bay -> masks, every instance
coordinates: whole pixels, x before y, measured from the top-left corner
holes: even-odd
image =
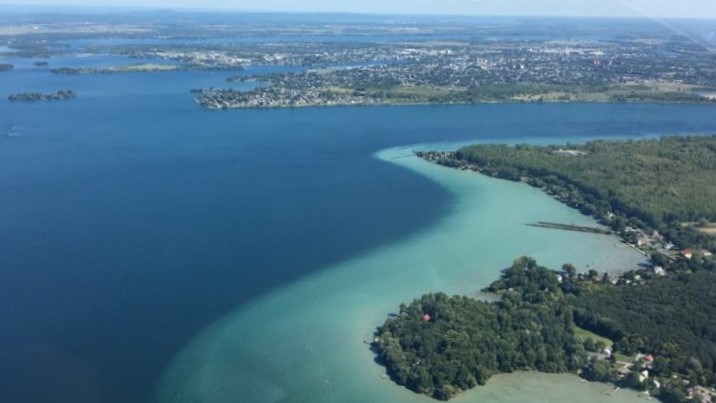
[[[455,195],[452,211],[429,228],[395,243],[350,259],[255,300],[208,328],[174,360],[157,393],[157,402],[225,402],[240,401],[263,402],[418,402],[430,399],[397,386],[387,379],[384,368],[374,363],[374,355],[365,341],[372,341],[372,331],[402,303],[424,293],[441,291],[479,297],[478,290],[488,285],[513,256],[527,254],[551,266],[571,261],[581,272],[593,267],[599,271],[634,266],[644,261],[642,256],[613,237],[536,229],[524,224],[542,219],[593,226],[593,221],[533,188],[521,184],[493,179],[472,173],[435,166],[411,156],[409,148],[384,150],[376,155],[380,160],[397,164],[429,178]],[[588,401],[600,401],[608,385],[582,385],[576,376],[541,376],[530,373],[512,374],[512,379],[474,389],[457,400],[466,402],[489,401],[569,401],[579,396]],[[625,392],[616,401],[634,402],[637,393]],[[524,380],[540,383],[540,388],[523,390]]]

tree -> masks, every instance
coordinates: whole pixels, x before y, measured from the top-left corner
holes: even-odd
[[[584,369],[582,373],[585,378],[591,381],[608,382],[612,382],[617,379],[617,375],[615,370],[608,361],[604,360],[599,360],[595,358],[592,358]]]
[[[667,256],[664,255],[658,252],[653,252],[650,256],[650,261],[653,267],[654,266],[667,266],[670,262]]]
[[[689,401],[687,394],[683,385],[680,380],[676,380],[663,385],[657,397],[663,402],[668,403],[683,403]]]
[[[595,350],[599,352],[603,352],[607,346],[606,347],[606,343],[602,340],[598,340],[595,344]]]
[[[566,263],[562,265],[562,270],[568,274],[569,278],[573,280],[576,276],[576,269],[573,265],[569,263]]]
[[[628,387],[636,389],[642,389],[642,384],[640,380],[640,375],[637,371],[632,369],[626,376],[624,379],[624,381]]]

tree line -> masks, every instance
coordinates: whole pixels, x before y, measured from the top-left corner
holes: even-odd
[[[716,222],[716,135],[708,136],[680,136],[638,141],[594,141],[581,145],[566,144],[562,146],[479,144],[462,148],[454,153],[420,153],[435,162],[454,167],[476,169],[493,176],[510,180],[523,180],[533,186],[541,188],[560,200],[620,232],[630,225],[648,231],[657,230],[678,246],[716,250],[716,239],[685,223],[700,222]]]

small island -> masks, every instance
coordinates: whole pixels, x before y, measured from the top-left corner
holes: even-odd
[[[444,401],[485,382],[493,375],[521,370],[549,372],[573,372],[588,380],[613,383],[616,388],[627,387],[641,390],[666,402],[700,401],[714,397],[716,358],[716,265],[713,255],[716,250],[716,135],[671,137],[634,141],[595,141],[580,145],[549,146],[484,144],[468,146],[454,152],[416,152],[417,156],[432,162],[457,169],[470,170],[503,179],[525,182],[552,195],[558,200],[600,221],[649,258],[649,264],[619,275],[597,272],[577,273],[574,266],[566,263],[558,271],[545,268],[529,257],[518,258],[497,280],[484,290],[500,297],[497,302],[486,302],[463,296],[450,297],[443,293],[427,294],[400,308],[398,313],[378,328],[373,346],[392,380],[412,390]],[[598,231],[588,228],[556,223],[526,224],[551,230]]]
[[[0,63],[0,72],[10,71],[14,69],[14,65],[10,64],[2,63]]]
[[[98,74],[115,74],[126,73],[149,72],[161,72],[174,71],[179,69],[179,66],[174,65],[156,64],[133,64],[133,65],[106,67],[62,67],[52,69],[51,72],[57,74],[75,75]]]
[[[243,71],[242,66],[217,64],[197,63],[171,64],[143,63],[119,66],[101,67],[62,67],[50,69],[53,74],[79,75],[98,74],[146,73],[156,73],[176,71],[220,71],[229,70],[234,72]]]
[[[54,101],[55,100],[67,100],[71,99],[76,98],[77,94],[71,90],[61,90],[54,93],[48,93],[26,92],[12,94],[8,96],[8,100],[14,102],[28,102],[46,100]]]

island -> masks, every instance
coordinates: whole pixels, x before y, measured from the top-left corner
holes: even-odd
[[[618,275],[591,270],[581,274],[569,263],[556,270],[545,268],[529,257],[518,258],[499,278],[483,291],[495,294],[500,299],[491,302],[440,293],[428,294],[400,306],[397,314],[387,319],[376,331],[373,347],[389,375],[397,384],[444,401],[487,381],[492,375],[522,370],[550,372],[574,372],[588,380],[613,383],[616,388],[627,387],[638,389],[669,403],[714,397],[716,358],[716,265],[713,255],[716,250],[716,163],[716,136],[706,136],[675,136],[634,141],[596,141],[558,146],[478,144],[462,148],[455,152],[416,152],[419,157],[438,164],[510,180],[521,181],[544,190],[562,202],[598,219],[626,242],[649,257],[649,264]],[[546,230],[598,231],[560,223],[537,223]]]
[[[14,69],[14,65],[5,63],[1,63],[3,64],[0,64],[0,72],[10,71]]]
[[[92,74],[114,74],[125,73],[148,72],[164,72],[178,70],[179,66],[174,65],[152,64],[132,64],[132,65],[108,67],[63,67],[51,69],[51,72],[57,74],[77,75]]]
[[[76,98],[77,94],[71,90],[60,90],[55,93],[48,93],[26,92],[12,94],[8,96],[8,100],[14,102],[28,102],[46,100],[54,101],[57,100],[67,100],[71,99]]]

